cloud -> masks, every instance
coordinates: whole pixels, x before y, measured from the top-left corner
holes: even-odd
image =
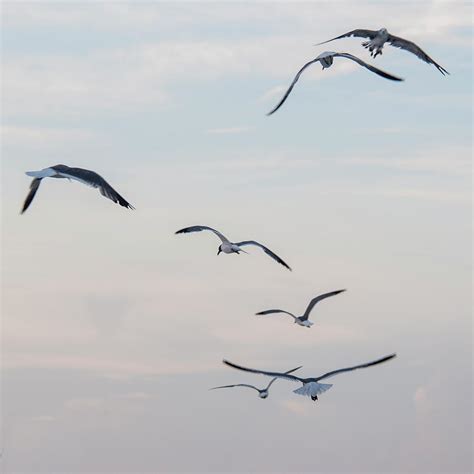
[[[219,135],[224,134],[238,134],[248,132],[252,129],[248,127],[228,127],[226,128],[216,128],[208,129],[205,133],[211,134],[215,134]]]

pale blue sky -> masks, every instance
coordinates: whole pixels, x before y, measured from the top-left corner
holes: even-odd
[[[472,34],[470,2],[328,2],[296,3],[2,3],[2,277],[2,470],[9,472],[466,472],[472,471],[471,256]],[[246,391],[207,391],[213,385],[243,382],[263,385],[268,381],[223,368],[222,357],[246,365],[282,371],[302,364],[301,375],[314,375],[342,366],[363,362],[396,351],[399,358],[383,366],[334,378],[334,387],[316,404],[291,392],[298,386],[280,381],[265,401]],[[30,182],[23,172],[59,163],[93,169],[101,174],[138,209],[129,213],[81,184],[52,180],[43,184],[27,214],[18,214]],[[387,46],[382,56],[373,61],[354,37],[317,48],[311,45],[357,27],[383,28],[416,42],[452,74],[446,77],[410,54]],[[340,61],[323,73],[318,65],[304,74],[287,102],[273,117],[266,116],[300,66],[323,50],[348,51],[406,80],[395,84]],[[259,252],[240,256],[216,256],[218,241],[211,235],[174,236],[175,229],[194,224],[212,225],[237,240],[256,238],[271,247],[295,269],[291,274]],[[253,313],[273,306],[301,312],[312,295],[339,288],[349,291],[316,308],[312,330],[297,327],[284,318],[258,319]]]

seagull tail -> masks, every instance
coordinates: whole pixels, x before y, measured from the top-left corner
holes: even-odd
[[[47,168],[37,171],[27,171],[25,174],[32,177],[38,178],[42,178],[54,176],[57,173],[51,168]]]
[[[299,395],[306,396],[316,396],[329,390],[333,385],[331,384],[323,384],[315,382],[311,382],[305,384],[301,387],[293,391],[295,393]]]

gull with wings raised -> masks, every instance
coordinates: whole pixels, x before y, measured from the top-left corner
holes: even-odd
[[[291,316],[298,325],[310,328],[314,323],[308,319],[311,312],[315,305],[320,301],[327,298],[341,293],[347,290],[341,289],[323,294],[317,296],[311,300],[303,315],[298,317],[291,313],[287,311],[279,309],[273,309],[262,311],[255,314],[258,315],[265,315],[279,313],[283,313]]]
[[[34,178],[30,185],[30,190],[25,200],[21,213],[23,213],[27,210],[34,198],[42,180],[47,177],[54,178],[63,178],[71,180],[75,180],[92,187],[98,188],[101,194],[107,198],[120,205],[129,209],[135,208],[130,204],[98,174],[92,171],[86,169],[69,167],[63,164],[59,164],[37,171],[29,171],[25,173]]]
[[[331,388],[333,384],[325,384],[319,383],[319,381],[333,376],[340,373],[352,371],[357,369],[369,367],[380,364],[394,358],[397,354],[392,354],[373,361],[350,367],[334,370],[317,377],[303,378],[298,377],[292,374],[267,371],[256,369],[247,368],[223,359],[223,363],[233,368],[247,372],[265,375],[274,378],[282,378],[290,381],[303,383],[302,387],[294,390],[294,393],[305,396],[309,396],[314,401],[318,400],[318,396]]]
[[[180,234],[196,232],[207,230],[212,232],[219,237],[222,243],[219,246],[217,254],[218,255],[222,252],[226,254],[230,254],[234,253],[238,254],[241,252],[248,253],[240,247],[250,245],[257,246],[273,259],[291,271],[291,268],[277,255],[265,246],[256,241],[252,240],[237,242],[231,242],[220,232],[208,226],[197,225],[184,228],[175,232],[175,234]]]
[[[370,51],[372,57],[376,58],[379,54],[381,55],[385,43],[388,43],[393,46],[410,52],[426,63],[432,64],[444,75],[450,73],[437,63],[417,45],[413,42],[390,34],[385,27],[378,30],[356,29],[316,45],[321,45],[339,39],[350,37],[355,37],[368,38],[369,40],[362,43],[362,45]]]
[[[298,80],[305,69],[316,62],[320,62],[323,70],[329,68],[333,63],[335,57],[340,57],[352,60],[353,61],[366,68],[372,72],[384,78],[395,81],[403,81],[403,79],[390,74],[371,65],[365,62],[359,58],[349,53],[331,52],[323,52],[314,59],[306,63],[297,73],[288,89],[280,101],[267,115],[270,115],[277,111],[286,100]]]

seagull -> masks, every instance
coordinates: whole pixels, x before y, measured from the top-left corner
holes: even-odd
[[[333,63],[334,57],[341,57],[349,59],[353,61],[384,78],[396,81],[403,81],[404,79],[394,76],[371,65],[365,62],[359,58],[349,53],[331,52],[323,52],[314,59],[308,62],[299,70],[290,86],[279,103],[269,112],[266,114],[269,116],[278,110],[285,101],[304,70],[312,64],[320,61],[323,70],[329,68]]]
[[[253,245],[259,247],[268,255],[282,265],[291,271],[291,268],[278,256],[268,248],[256,241],[252,240],[237,242],[231,242],[220,232],[208,226],[198,225],[184,228],[175,232],[175,234],[181,234],[195,232],[199,232],[205,230],[209,230],[218,236],[222,242],[218,249],[217,256],[222,252],[228,254],[235,253],[239,254],[241,252],[248,253],[240,247],[248,245]]]
[[[72,179],[98,189],[102,195],[128,209],[134,209],[134,208],[98,174],[92,171],[80,168],[73,168],[62,164],[58,164],[38,171],[27,171],[26,175],[34,177],[30,185],[30,190],[25,200],[21,213],[22,214],[27,210],[34,198],[43,178],[51,177],[52,178],[63,178]]]
[[[395,357],[397,354],[392,354],[374,361],[346,368],[339,369],[328,372],[318,377],[302,378],[296,376],[288,373],[273,372],[256,369],[247,368],[233,363],[224,359],[223,363],[236,369],[248,372],[266,375],[267,376],[286,379],[295,382],[300,382],[304,385],[293,392],[304,396],[310,396],[313,401],[318,400],[318,396],[331,388],[333,384],[321,384],[319,381],[333,376],[340,373],[356,370],[356,369],[370,367],[387,361]]]
[[[298,325],[310,328],[314,323],[308,320],[309,315],[315,305],[320,301],[326,298],[336,295],[347,290],[341,289],[323,294],[317,296],[311,300],[303,315],[298,317],[291,313],[284,310],[278,309],[273,309],[262,311],[255,314],[258,315],[264,315],[278,313],[284,313],[290,315]]]
[[[376,58],[379,54],[381,55],[385,43],[387,42],[393,46],[408,51],[415,55],[420,59],[429,64],[433,64],[443,75],[450,73],[437,63],[418,46],[413,42],[407,40],[390,34],[385,27],[380,29],[376,30],[356,29],[334,38],[317,44],[320,45],[339,39],[347,37],[356,37],[369,38],[369,41],[363,42],[362,45],[370,51],[372,57]]]
[[[274,377],[264,389],[260,389],[252,385],[248,384],[239,384],[220,386],[211,388],[210,390],[220,389],[224,388],[243,387],[251,388],[257,391],[258,391],[258,395],[261,399],[265,399],[267,398],[269,393],[268,392],[270,387],[278,378],[279,377]],[[291,373],[301,368],[303,366],[299,366],[284,373],[287,374]]]

